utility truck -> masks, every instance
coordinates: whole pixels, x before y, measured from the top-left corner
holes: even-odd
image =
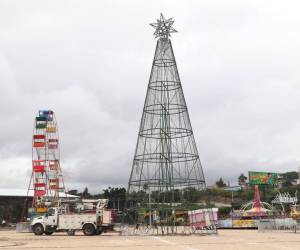
[[[32,219],[31,226],[32,230],[35,235],[42,235],[44,232],[46,235],[50,235],[56,232],[62,232],[64,231],[68,233],[68,235],[74,235],[76,231],[82,230],[84,234],[88,236],[95,235],[99,235],[103,232],[113,229],[113,221],[112,210],[106,209],[108,201],[107,199],[101,199],[97,200],[83,200],[79,203],[76,203],[76,207],[72,209],[68,206],[64,205],[60,205],[57,207],[53,207],[49,208],[47,212],[42,216],[36,217]]]

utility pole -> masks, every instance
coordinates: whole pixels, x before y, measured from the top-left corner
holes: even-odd
[[[152,218],[151,220],[152,215],[151,208],[151,193],[150,186],[148,187],[149,189],[149,225],[151,229],[152,223]]]

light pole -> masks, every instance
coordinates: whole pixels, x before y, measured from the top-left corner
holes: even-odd
[[[151,191],[150,186],[148,186],[149,194],[149,225],[151,229],[152,223],[152,219],[151,218],[152,214],[151,209]]]

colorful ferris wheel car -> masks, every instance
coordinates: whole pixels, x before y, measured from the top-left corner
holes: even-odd
[[[34,192],[33,204],[32,204],[36,212],[41,213],[46,212],[48,207],[57,205],[59,196],[59,192],[63,192],[65,191],[63,178],[60,163],[59,136],[57,123],[55,115],[52,110],[40,110],[35,118],[33,131],[32,154],[32,185],[30,185]]]

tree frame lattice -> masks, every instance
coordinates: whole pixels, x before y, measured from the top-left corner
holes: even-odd
[[[205,180],[192,129],[187,107],[182,88],[172,47],[171,41],[169,38],[170,28],[174,21],[171,19],[165,20],[163,17],[163,22],[171,22],[171,24],[162,23],[169,28],[169,29],[162,29],[168,34],[163,34],[160,23],[151,26],[161,30],[155,33],[158,38],[153,63],[141,120],[135,152],[132,168],[128,185],[128,192],[139,191],[148,189],[152,191],[166,192],[188,188],[203,189],[205,186]]]

